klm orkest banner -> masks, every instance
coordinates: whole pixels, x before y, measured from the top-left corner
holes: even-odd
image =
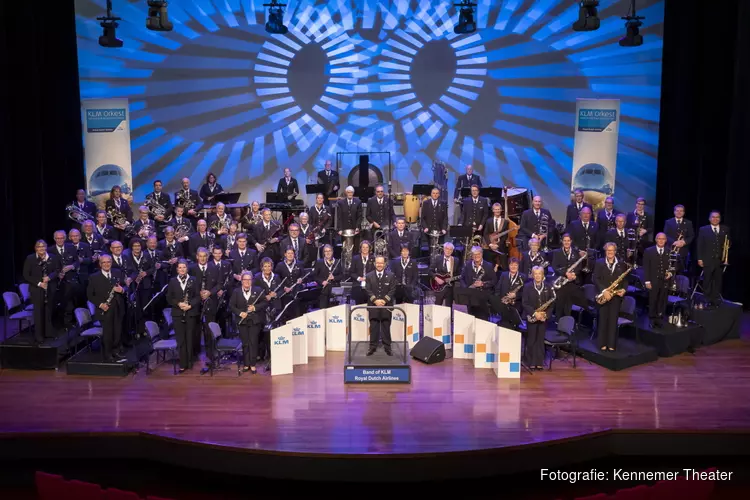
[[[112,98],[110,99],[94,99],[82,101],[82,105],[87,189],[87,195],[98,207],[103,208],[112,186],[119,185],[125,198],[132,199],[132,175],[129,109],[128,98]]]
[[[606,197],[614,194],[619,131],[620,107],[620,100],[612,99],[578,99],[576,107],[576,122],[571,189],[583,189],[587,201],[596,207],[602,204]]]

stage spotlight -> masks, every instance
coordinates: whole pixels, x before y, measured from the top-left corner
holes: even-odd
[[[149,30],[158,31],[172,31],[174,25],[169,21],[167,7],[169,3],[165,0],[147,0],[148,8],[148,16],[146,22],[146,26]]]
[[[270,4],[264,4],[263,6],[269,8],[268,13],[268,20],[265,26],[265,30],[269,33],[274,34],[285,34],[288,32],[288,28],[283,24],[284,8],[287,4],[279,4],[277,0],[272,0]]]
[[[107,0],[107,16],[97,17],[97,20],[100,21],[100,25],[103,29],[103,34],[99,38],[99,43],[102,47],[115,48],[123,47],[123,41],[116,38],[116,28],[120,25],[116,22],[122,19],[112,15],[112,0]]]
[[[625,47],[631,47],[643,45],[643,37],[640,33],[640,28],[643,24],[641,21],[646,18],[636,14],[636,9],[635,0],[631,0],[631,5],[627,16],[622,18],[622,19],[626,21],[625,25],[626,27],[626,35],[619,40],[619,45]]]
[[[463,0],[461,4],[454,4],[454,7],[459,7],[459,18],[458,22],[454,28],[454,33],[459,34],[466,34],[475,32],[476,30],[475,9],[477,5],[476,3],[472,3],[471,0]]]
[[[598,12],[599,0],[581,0],[579,4],[579,19],[573,23],[573,31],[593,31],[599,29],[600,25],[600,20],[598,17]]]

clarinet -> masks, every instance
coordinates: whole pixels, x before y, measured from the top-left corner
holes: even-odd
[[[115,281],[111,288],[105,303],[108,307],[107,311],[104,311],[104,313],[108,312],[110,306],[114,298],[115,292],[115,288],[120,285],[119,284],[119,279],[115,279]]]
[[[187,279],[186,286],[184,291],[183,302],[187,303],[189,299],[189,291],[192,283],[188,277]],[[182,323],[186,323],[187,319],[187,311],[183,309],[183,313],[181,317],[181,321]]]
[[[40,264],[42,269],[42,281],[44,281],[44,278],[48,277],[48,260],[50,259],[45,259],[47,260],[43,260]],[[43,288],[44,303],[47,304],[48,300],[48,282],[47,284],[47,288]]]
[[[309,272],[301,278],[302,282],[309,277],[312,273],[312,271]],[[283,297],[288,293],[285,290],[279,297],[279,299]],[[290,291],[294,289],[297,285],[296,281],[290,288]]]
[[[251,305],[254,306],[258,301],[264,294],[262,290],[261,291]],[[249,315],[244,318],[240,318],[240,319],[237,324],[239,327],[248,316],[249,318],[250,311],[247,311]],[[252,287],[251,289],[251,294],[252,292]],[[249,305],[248,308],[249,310]]]

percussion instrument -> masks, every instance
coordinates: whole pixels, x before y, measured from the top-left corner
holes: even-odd
[[[347,238],[353,237],[357,234],[356,233],[354,229],[347,229],[342,231],[342,237]]]
[[[403,205],[405,198],[405,194],[403,193],[391,193],[390,195],[392,200],[395,205]]]
[[[508,188],[506,194],[508,212],[506,212],[506,217],[515,216],[520,216],[526,210],[530,209],[531,205],[530,200],[530,192],[525,188]]]
[[[418,221],[419,213],[419,197],[410,193],[404,193],[404,215],[406,223],[415,223]]]

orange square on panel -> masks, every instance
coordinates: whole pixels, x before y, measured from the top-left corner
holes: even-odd
[[[510,353],[500,353],[499,356],[499,362],[504,362],[502,363],[510,362]]]
[[[476,347],[476,352],[479,353],[485,353],[486,351],[486,344],[477,344]]]
[[[442,327],[438,327],[434,329],[434,337],[442,337]]]
[[[456,334],[455,337],[455,341],[456,343],[463,344],[464,342],[464,334]]]
[[[407,331],[408,335],[413,335],[413,325],[411,325],[407,327]]]

